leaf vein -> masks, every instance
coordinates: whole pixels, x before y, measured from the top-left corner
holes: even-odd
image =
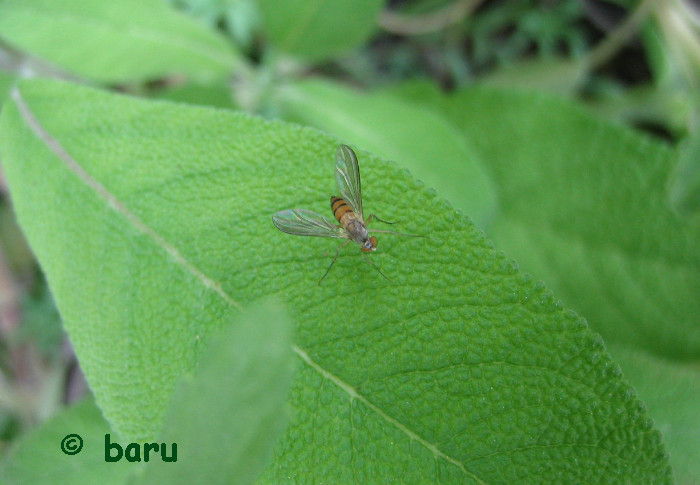
[[[347,393],[351,399],[357,399],[387,422],[395,427],[413,440],[432,452],[434,456],[438,457],[458,467],[462,472],[481,484],[485,483],[477,476],[472,472],[468,471],[462,462],[448,455],[442,451],[436,446],[409,429],[404,425],[384,412],[377,406],[371,402],[348,384],[313,361],[302,349],[295,345],[293,349],[302,360],[321,375],[327,380],[333,383]]]

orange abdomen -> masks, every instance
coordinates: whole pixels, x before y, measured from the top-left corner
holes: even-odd
[[[331,206],[334,216],[341,225],[345,226],[345,222],[343,221],[343,217],[347,214],[354,216],[354,213],[351,208],[349,204],[342,198],[335,196],[331,198]]]

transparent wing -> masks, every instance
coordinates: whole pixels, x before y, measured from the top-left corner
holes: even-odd
[[[350,205],[354,213],[364,222],[362,207],[361,187],[359,167],[357,158],[353,150],[349,147],[345,145],[339,145],[336,158],[336,170],[335,175],[338,187],[342,196]]]
[[[273,223],[280,231],[290,234],[297,235],[341,238],[346,238],[346,231],[341,227],[335,224],[327,218],[313,211],[301,209],[293,209],[276,212],[273,216]]]

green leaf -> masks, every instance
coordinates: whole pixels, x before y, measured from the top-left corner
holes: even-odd
[[[288,119],[313,126],[336,135],[347,142],[358,145],[383,157],[399,161],[428,185],[434,187],[455,206],[463,210],[481,227],[486,227],[496,212],[496,196],[493,185],[479,160],[467,145],[462,134],[440,115],[404,101],[388,93],[367,94],[327,82],[318,80],[298,83],[280,90],[276,98]]]
[[[567,303],[587,317],[593,326],[608,339],[631,345],[638,345],[674,358],[691,359],[700,357],[700,327],[696,324],[700,310],[700,226],[672,211],[668,203],[668,181],[677,158],[676,151],[621,127],[603,122],[572,104],[545,96],[475,88],[445,98],[441,104],[445,113],[477,148],[498,188],[498,203],[502,213],[490,231],[499,246],[517,259],[524,269],[551,285]]]
[[[696,221],[700,215],[700,121],[694,129],[683,142],[680,147],[678,161],[672,179],[669,197],[674,208],[679,212],[684,215],[695,217]]]
[[[226,7],[223,13],[229,35],[235,40],[236,44],[247,50],[253,48],[257,40],[258,34],[261,29],[261,22],[258,4],[257,0],[235,0],[226,2]]]
[[[293,366],[291,327],[288,318],[277,305],[267,303],[247,310],[235,323],[215,337],[198,367],[194,378],[186,377],[177,390],[160,441],[171,447],[172,442],[178,445],[178,466],[159,460],[150,462],[141,482],[177,484],[252,483],[262,471],[271,458],[275,441],[281,434],[287,421],[284,407],[291,382]]]
[[[564,309],[543,285],[520,274],[515,264],[501,255],[474,225],[398,167],[359,150],[366,210],[401,223],[391,229],[430,236],[419,239],[380,234],[378,252],[368,255],[393,281],[386,281],[367,263],[356,247],[345,249],[321,287],[317,284],[338,244],[335,240],[295,237],[276,231],[269,218],[277,210],[298,207],[329,213],[328,198],[334,192],[333,159],[338,140],[313,130],[226,111],[134,99],[52,81],[24,81],[0,119],[0,150],[18,216],[42,265],[96,400],[114,427],[129,437],[150,437],[157,431],[177,380],[194,366],[202,345],[243,306],[268,294],[286,301],[295,325],[295,351],[299,362],[290,397],[292,419],[262,482],[319,482],[331,478],[340,483],[401,480],[407,483],[503,482],[522,481],[668,483],[672,479],[663,444],[638,399],[604,349],[600,340],[575,313]]]
[[[15,47],[41,58],[73,74],[99,82],[110,83],[144,81],[168,75],[178,74],[202,80],[226,76],[233,68],[237,59],[227,41],[221,36],[172,9],[161,0],[132,0],[97,2],[90,0],[5,0],[0,3],[0,37]]]
[[[133,465],[124,461],[120,463],[106,463],[104,457],[105,434],[113,433],[92,399],[87,399],[55,416],[38,428],[23,436],[20,442],[15,445],[3,464],[3,478],[8,485],[39,484],[46,483],[57,484],[88,485],[97,483],[121,485],[127,482],[127,477],[133,469]],[[79,434],[83,444],[81,451],[74,455],[68,455],[62,452],[61,442],[70,434]],[[78,442],[70,438],[66,441],[69,450]]]
[[[625,374],[646,404],[656,425],[663,433],[667,444],[676,482],[680,484],[694,484],[700,476],[700,463],[697,459],[700,454],[700,440],[697,435],[700,428],[700,416],[698,412],[698,404],[700,400],[700,371],[696,363],[679,363],[655,356],[643,350],[614,344],[610,350],[623,369]]]
[[[258,0],[264,27],[270,41],[281,51],[317,61],[341,54],[359,46],[366,41],[375,29],[376,21],[384,2],[380,0],[290,0],[283,2],[272,0]]]

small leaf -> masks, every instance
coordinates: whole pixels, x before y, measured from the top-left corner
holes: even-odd
[[[262,471],[271,458],[275,441],[281,434],[287,421],[284,407],[291,382],[293,363],[291,328],[287,317],[278,306],[267,303],[247,310],[231,325],[216,336],[204,355],[194,378],[185,378],[177,390],[159,443],[164,442],[168,451],[176,442],[178,466],[156,459],[150,462],[140,483],[176,483],[239,484],[252,483]]]
[[[47,276],[66,327],[97,400],[112,425],[128,437],[153,437],[161,426],[177,380],[195,366],[202,344],[249,303],[271,294],[286,302],[295,325],[295,350],[299,365],[291,392],[292,419],[261,481],[271,483],[336,481],[340,483],[401,480],[407,483],[520,482],[538,481],[668,483],[672,477],[659,432],[650,428],[648,416],[595,335],[575,313],[565,310],[544,286],[520,274],[515,264],[502,256],[473,224],[397,167],[359,149],[365,209],[400,224],[391,228],[430,238],[407,238],[380,233],[379,250],[369,256],[393,281],[385,280],[364,260],[357,247],[345,249],[321,287],[317,284],[337,246],[335,239],[292,237],[275,230],[270,217],[276,210],[300,207],[330,214],[328,198],[334,192],[333,159],[338,140],[313,130],[221,110],[134,99],[53,81],[23,81],[0,118],[0,150],[18,217]]]
[[[0,36],[10,44],[72,73],[98,82],[111,83],[144,81],[167,75],[178,74],[202,80],[225,76],[233,69],[237,60],[227,40],[167,6],[163,0],[121,0],[117,2],[85,0],[5,0],[0,3]]]
[[[269,40],[281,51],[317,61],[343,53],[359,46],[367,40],[374,30],[379,12],[384,3],[380,0],[289,0],[282,2],[274,0],[259,0],[258,3]]]
[[[121,485],[127,483],[127,479],[134,466],[124,460],[119,463],[106,463],[104,457],[105,434],[113,433],[92,399],[88,398],[55,416],[38,428],[23,436],[6,459],[3,468],[3,478],[8,485],[37,484],[47,483],[58,484],[88,485],[97,483],[109,485]],[[72,434],[78,434],[82,442],[82,448],[79,453],[72,455],[65,454],[62,450],[63,439]],[[77,449],[77,438],[71,437],[65,441],[67,449]],[[113,440],[118,441],[117,437],[112,435]]]
[[[337,135],[346,142],[354,143],[383,157],[399,161],[417,177],[440,191],[441,195],[466,213],[481,227],[486,227],[496,212],[496,198],[493,186],[479,160],[466,144],[460,132],[439,114],[408,103],[388,93],[367,94],[324,81],[307,81],[287,87],[279,92],[277,98],[288,119],[312,126]]]

